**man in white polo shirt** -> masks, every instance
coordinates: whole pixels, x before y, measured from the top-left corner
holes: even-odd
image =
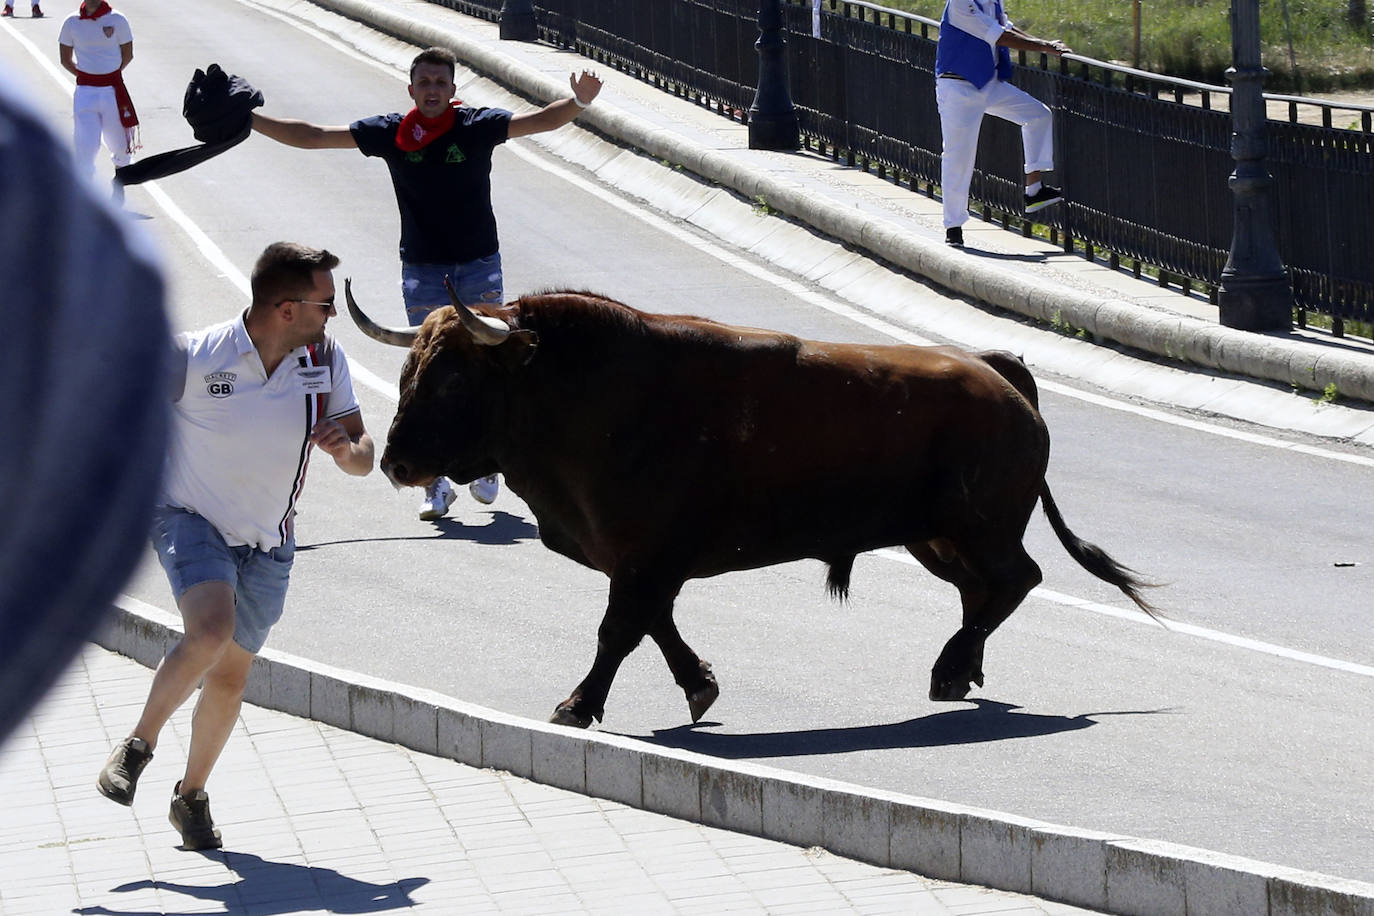
[[[161,728],[204,679],[193,716],[191,744],[183,777],[174,787],[169,818],[181,833],[185,849],[219,848],[222,842],[210,814],[205,784],[232,730],[253,659],[282,612],[294,551],[294,514],[312,449],[322,449],[344,472],[361,477],[374,468],[374,444],[364,427],[345,355],[325,327],[335,313],[334,254],[281,241],[266,248],[252,272],[252,306],[236,318],[178,338],[171,443],[160,506],[155,512],[152,539],[183,616],[185,635],[160,664],[137,726],[113,751],[98,780],[98,791],[120,804],[132,805],[138,777],[152,756]]]
[[[103,137],[116,168],[128,165],[134,152],[139,148],[137,115],[123,79],[123,72],[133,59],[133,38],[128,20],[110,7],[106,0],[82,0],[77,11],[64,20],[59,33],[59,54],[61,65],[78,78],[73,97],[74,128],[73,136],[76,164],[88,175],[93,174],[95,157]],[[113,186],[116,199],[122,198],[122,185],[115,181]]]

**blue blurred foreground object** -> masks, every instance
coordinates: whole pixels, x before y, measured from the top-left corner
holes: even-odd
[[[0,224],[26,244],[0,249],[0,316],[4,329],[0,376],[0,482],[0,739],[4,738],[58,677],[109,606],[143,550],[166,447],[170,342],[163,283],[150,249],[115,211],[97,198],[94,187],[74,171],[71,153],[24,103],[0,86],[0,176]]]

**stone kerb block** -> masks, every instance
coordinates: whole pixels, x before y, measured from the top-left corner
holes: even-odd
[[[1268,912],[1268,885],[1271,878],[1279,874],[1296,874],[1293,870],[1248,859],[1197,849],[1185,848],[1180,856],[1183,865],[1186,913],[1205,913],[1217,916],[1247,916],[1251,914]]]
[[[822,812],[824,837],[822,845],[831,852],[888,868],[891,858],[892,800],[872,794],[862,794],[860,790],[849,791],[829,788],[822,798]]]
[[[272,663],[272,672],[270,688],[270,708],[303,718],[309,718],[310,714],[311,679],[309,670],[268,656]]]
[[[1178,846],[1144,840],[1109,842],[1107,849],[1107,910],[1127,916],[1186,916],[1184,863],[1177,855]]]
[[[825,839],[824,824],[824,790],[809,783],[778,775],[760,779],[761,833],[766,838],[807,848],[822,845]]]
[[[482,766],[507,771],[517,776],[529,779],[532,775],[532,751],[531,732],[522,720],[489,712],[480,720]]]
[[[1104,910],[1107,906],[1107,848],[1109,843],[1131,839],[1118,835],[1058,826],[1046,826],[1031,831],[1031,894],[1095,910]]]
[[[260,655],[255,655],[252,660],[243,695],[243,701],[249,704],[264,707],[271,707],[271,686],[274,666],[270,660]]]
[[[961,853],[962,814],[968,809],[932,800],[903,799],[894,801],[891,810],[890,865],[939,880],[960,881],[962,872]]]
[[[1270,878],[1268,884],[1269,916],[1374,916],[1374,884],[1318,874],[1291,872]]]
[[[417,691],[399,690],[394,694],[393,723],[393,741],[423,754],[438,755],[438,709],[440,702]]]
[[[644,754],[641,761],[643,780],[643,807],[647,810],[698,823],[702,818],[699,764],[693,761],[655,752]]]
[[[390,743],[394,738],[394,696],[390,689],[372,683],[362,682],[350,684],[348,692],[352,723],[352,730],[360,734]]]
[[[579,793],[587,793],[587,739],[584,734],[565,729],[551,730],[536,730],[531,735],[531,759],[532,779],[536,782]]]
[[[586,793],[596,797],[604,798],[637,808],[644,808],[643,752],[629,744],[606,740],[611,736],[597,736],[598,740],[589,743],[586,748]]]
[[[1001,814],[968,812],[961,815],[960,832],[961,880],[968,883],[1021,893],[1030,893],[1032,886],[1032,835],[1036,829],[1048,826],[1042,822]]]
[[[446,703],[436,706],[436,733],[437,755],[474,767],[483,767],[481,719],[466,711]]]
[[[310,673],[310,718],[331,725],[345,729],[352,729],[351,707],[349,695],[350,684],[346,678],[327,671],[313,669]]]
[[[699,783],[701,819],[704,824],[755,836],[762,835],[763,827],[761,779],[756,775],[739,769],[710,766],[703,766],[700,771]]]

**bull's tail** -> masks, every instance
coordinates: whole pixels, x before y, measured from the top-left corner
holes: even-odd
[[[1040,494],[1043,510],[1061,543],[1076,562],[1091,574],[1117,587],[1140,608],[1154,619],[1159,620],[1162,615],[1140,593],[1140,589],[1154,587],[1154,583],[1143,581],[1134,571],[1122,565],[1096,545],[1080,539],[1069,529],[1052,497],[1048,483],[1042,482]]]
[[[828,561],[827,590],[831,597],[842,602],[848,600],[850,583],[855,556],[850,555],[846,557],[833,558]]]

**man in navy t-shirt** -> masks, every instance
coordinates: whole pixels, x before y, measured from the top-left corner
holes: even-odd
[[[558,100],[532,113],[517,115],[503,109],[466,107],[455,101],[455,57],[447,49],[429,48],[412,61],[408,92],[416,107],[404,115],[395,113],[362,119],[346,127],[326,127],[302,121],[279,119],[253,112],[253,129],[278,142],[304,149],[355,149],[386,161],[397,199],[401,224],[400,252],[403,296],[410,325],[419,325],[432,309],[449,302],[443,278],[450,277],[460,301],[469,305],[503,302],[502,272],[496,223],[491,201],[490,174],[493,149],[505,140],[558,128],[572,121],[600,92],[602,81],[589,71],[569,77],[573,98]],[[419,518],[436,519],[446,514],[455,496],[451,482],[441,476],[427,488]],[[494,475],[471,482],[470,491],[479,502],[490,503],[497,497],[498,478]]]

